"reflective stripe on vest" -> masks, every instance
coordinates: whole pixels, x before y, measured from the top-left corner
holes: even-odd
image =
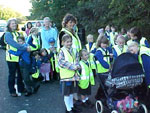
[[[106,52],[101,48],[98,48],[97,51],[100,50],[102,52],[103,56],[103,60],[105,61],[110,65],[109,51],[107,49]],[[109,71],[109,69],[104,68],[97,59],[96,63],[97,69],[97,73],[105,73]]]
[[[6,61],[14,62],[18,62],[19,60],[19,56],[14,56],[16,55],[11,54],[7,51],[10,51],[8,50],[17,51],[17,49],[13,47],[8,44],[6,46]],[[13,40],[17,42],[17,41],[19,34],[18,32],[11,32],[11,33],[13,36]]]
[[[114,48],[117,53],[117,56],[121,55],[123,53],[127,52],[128,47],[125,45],[124,44],[122,51],[118,45],[114,45]]]
[[[93,53],[90,53],[89,56],[89,58],[91,66],[92,69],[96,69],[95,58]]]
[[[96,44],[94,43],[93,42],[92,46],[90,50],[89,43],[85,45],[88,52],[89,52],[95,49],[96,48]]]
[[[85,89],[88,88],[90,82],[91,85],[95,85],[94,77],[93,74],[92,70],[89,63],[89,67],[88,65],[83,62],[85,61],[80,61],[81,71],[81,75],[80,73],[81,80],[79,80],[79,86],[81,89]]]
[[[68,34],[72,37],[72,48],[77,49],[78,52],[82,49],[80,40],[77,34],[78,33],[75,33],[75,37],[70,31],[66,30],[68,29],[62,28],[62,30],[60,30]],[[59,38],[58,37],[58,39],[59,39]]]
[[[60,68],[60,78],[62,79],[71,78],[75,75],[75,71],[74,70],[70,70],[65,68],[58,67]],[[63,51],[65,59],[65,61],[67,61],[72,64],[73,64],[75,60],[75,58],[76,52],[75,54],[74,49],[72,55],[70,54],[68,50],[64,47],[63,48],[62,46],[61,51]]]

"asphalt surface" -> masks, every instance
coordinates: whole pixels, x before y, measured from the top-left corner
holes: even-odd
[[[0,113],[17,113],[22,110],[26,110],[27,112],[28,113],[65,113],[65,108],[63,100],[63,96],[61,94],[60,90],[59,81],[56,81],[52,83],[42,84],[37,94],[35,94],[29,97],[25,97],[23,94],[21,97],[11,97],[8,90],[7,79],[8,81],[8,68],[5,59],[5,51],[0,49]],[[83,109],[83,112],[81,113],[96,113],[95,107],[92,108],[94,109]],[[93,98],[96,90],[97,90],[97,86],[93,87],[93,92],[91,97],[90,97],[92,102],[95,103],[96,100]]]

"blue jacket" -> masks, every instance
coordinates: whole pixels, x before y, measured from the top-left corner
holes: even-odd
[[[13,39],[13,34],[12,36],[11,32],[6,32],[5,35],[5,42],[9,45],[19,50],[26,50],[28,48],[26,46],[19,44],[15,41]]]
[[[30,57],[30,52],[29,52],[25,50],[19,50],[15,51],[9,50],[8,52],[11,54],[15,55],[20,57],[19,63],[21,66],[23,62],[22,61],[22,60],[28,64],[32,63],[31,62]],[[24,47],[28,46],[26,45],[28,44],[23,44]]]

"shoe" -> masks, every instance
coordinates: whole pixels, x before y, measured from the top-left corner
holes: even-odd
[[[23,95],[19,92],[16,94],[19,96]]]
[[[11,96],[13,97],[17,97],[19,96],[15,93],[12,93]]]
[[[38,91],[40,87],[40,85],[38,85],[35,89],[34,87],[33,93],[36,94]]]
[[[73,107],[72,110],[73,112],[78,113],[82,112],[82,110],[78,108]]]
[[[66,111],[66,113],[76,113],[72,110],[70,111]]]
[[[27,92],[26,91],[25,96],[31,96],[33,94],[31,92]]]

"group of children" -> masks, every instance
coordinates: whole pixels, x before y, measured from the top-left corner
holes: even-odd
[[[111,71],[114,62],[117,57],[123,53],[128,52],[130,52],[139,56],[138,61],[144,66],[143,68],[145,72],[145,80],[148,87],[150,88],[149,82],[150,84],[150,78],[148,68],[150,64],[150,53],[148,41],[147,42],[146,38],[142,37],[140,30],[136,27],[131,28],[128,32],[128,34],[124,32],[124,28],[120,34],[115,31],[115,27],[111,27],[108,25],[105,30],[101,28],[98,32],[100,33],[95,44],[93,35],[89,34],[87,37],[87,42],[89,42],[85,45],[85,49],[81,49],[79,53],[71,47],[72,43],[72,39],[70,35],[64,34],[62,38],[62,44],[63,46],[58,54],[58,62],[60,69],[60,77],[63,95],[64,95],[64,101],[67,109],[66,113],[73,113],[78,111],[74,108],[73,101],[73,93],[77,93],[82,96],[81,97],[82,105],[88,107],[92,106],[91,102],[90,102],[88,97],[91,93],[91,86],[95,84],[94,76],[96,75],[102,79],[106,80],[107,76],[104,76]],[[103,92],[101,88],[100,87],[97,93],[96,98],[98,98],[98,94]],[[148,58],[144,60],[143,58]],[[144,54],[144,56],[140,56]],[[146,63],[147,60],[147,65]]]

